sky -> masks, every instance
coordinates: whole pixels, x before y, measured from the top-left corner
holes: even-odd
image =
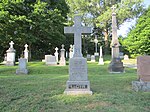
[[[130,29],[132,25],[133,27],[136,23],[136,19],[134,19],[131,21],[123,23],[120,27],[120,31],[119,29],[117,33],[119,37],[119,35],[122,35],[123,37],[127,37],[126,36],[129,31],[129,27]],[[144,0],[144,3],[147,8],[150,4],[150,0]]]

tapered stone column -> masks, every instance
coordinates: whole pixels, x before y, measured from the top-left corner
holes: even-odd
[[[112,10],[112,39],[111,46],[112,50],[111,54],[112,52],[111,56],[112,54],[112,59],[110,65],[109,63],[109,68],[108,69],[110,73],[120,73],[124,72],[123,61],[122,63],[119,55],[119,46],[120,46],[117,35],[117,28],[116,17],[115,8],[113,5]]]

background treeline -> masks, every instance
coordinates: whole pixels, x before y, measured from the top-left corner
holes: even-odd
[[[141,18],[144,11],[145,11],[143,7],[142,0],[133,0],[135,1],[127,0],[123,0],[125,1],[119,0],[1,0],[0,3],[0,60],[3,60],[4,55],[9,47],[9,43],[11,40],[15,43],[14,47],[17,52],[16,57],[19,57],[22,53],[24,49],[24,45],[27,44],[29,45],[29,48],[32,58],[37,60],[44,58],[44,54],[53,54],[55,47],[61,48],[61,44],[65,44],[65,48],[68,52],[69,47],[73,42],[73,35],[64,35],[64,26],[73,26],[73,18],[76,12],[82,16],[82,24],[87,26],[91,26],[97,29],[98,32],[94,32],[89,36],[83,36],[82,41],[83,42],[82,47],[84,55],[88,53],[93,55],[94,51],[94,34],[98,35],[99,46],[102,45],[104,49],[104,54],[110,54],[111,30],[111,8],[114,4],[116,6],[117,20],[118,28],[124,22],[133,18],[141,16]],[[128,45],[129,41],[125,43],[124,39],[120,39],[122,45],[125,45],[122,50],[130,53],[134,53],[131,49],[136,49],[132,45]],[[141,47],[142,53],[149,53],[148,47]],[[129,34],[129,38],[132,38],[133,33]],[[146,22],[145,25],[146,27],[150,22]],[[135,52],[135,54],[139,54],[139,52]],[[138,33],[141,31],[137,29]],[[147,45],[146,43],[140,45]],[[149,35],[146,32],[145,35]],[[148,40],[144,42],[149,42]],[[144,48],[147,50],[142,50]],[[145,34],[141,35],[142,36]]]

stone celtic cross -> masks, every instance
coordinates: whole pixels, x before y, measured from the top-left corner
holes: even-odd
[[[82,57],[82,47],[81,49],[82,44],[81,35],[83,34],[87,34],[91,33],[91,28],[89,27],[85,27],[81,26],[81,16],[75,16],[74,19],[74,26],[72,27],[65,27],[64,29],[64,33],[70,33],[74,34],[74,51],[75,49],[73,57]]]

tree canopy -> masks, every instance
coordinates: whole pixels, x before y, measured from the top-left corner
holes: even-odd
[[[143,0],[66,0],[68,4],[70,7],[70,12],[68,15],[68,17],[72,18],[75,14],[79,14],[83,16],[83,23],[85,23],[87,25],[93,25],[93,27],[98,27],[102,29],[101,32],[102,30],[101,34],[103,34],[105,42],[105,46],[107,50],[109,46],[109,41],[111,34],[111,13],[112,15],[111,7],[114,5],[116,7],[117,19],[118,27],[124,22],[127,20],[134,18],[139,16],[143,10],[143,5],[141,4]]]
[[[64,23],[66,20],[68,10],[69,10],[65,0],[1,0],[0,3],[0,40],[1,44],[0,47],[4,50],[0,52],[2,54],[9,48],[8,44],[12,39],[14,42],[17,50],[20,55],[22,50],[24,50],[24,46],[26,43],[29,44],[30,48],[35,49],[32,52],[33,56],[39,56],[49,52],[50,53],[54,47],[59,46],[62,44],[63,40],[65,40],[65,36],[63,35],[63,31]]]
[[[130,32],[128,34],[127,38],[124,39],[122,44],[124,45],[122,46],[126,46],[125,47],[129,52],[131,55],[132,56],[134,57],[138,55],[143,55],[145,54],[150,55],[150,17],[149,19],[150,15],[150,6],[140,17],[137,21],[136,26],[132,28]]]

